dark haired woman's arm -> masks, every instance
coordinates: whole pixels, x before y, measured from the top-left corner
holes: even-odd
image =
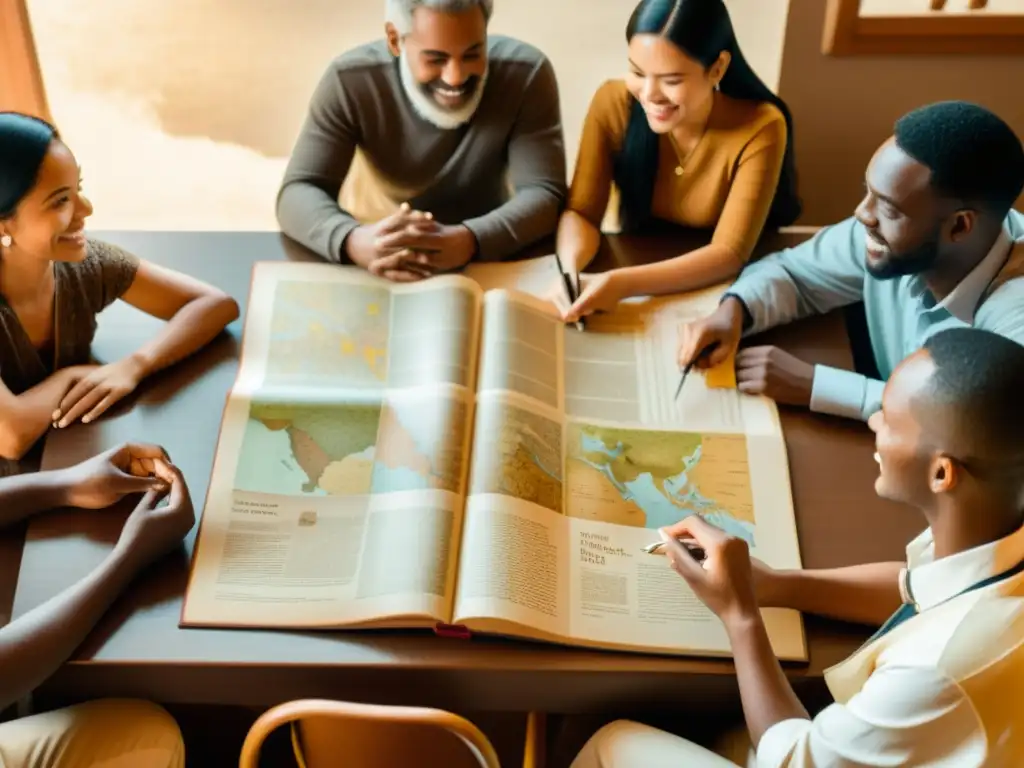
[[[598,311],[610,311],[623,299],[633,296],[649,296],[695,290],[724,282],[738,274],[744,264],[732,252],[723,246],[711,244],[681,256],[666,261],[640,266],[614,269],[597,275],[586,275],[581,278],[582,290],[578,300],[562,313],[563,321],[572,322]]]
[[[739,274],[745,264],[733,250],[713,243],[672,259],[647,265],[622,268],[616,271],[622,286],[622,297],[679,293],[697,290],[729,280]]]
[[[786,144],[786,125],[780,113],[778,118],[759,129],[744,148],[729,187],[728,195],[711,241],[708,245],[668,260],[647,265],[622,268],[584,279],[581,297],[563,315],[564,320],[571,322],[596,311],[612,309],[622,299],[634,296],[680,293],[709,287],[732,279],[743,269],[762,231],[775,194],[781,172]]]
[[[780,117],[761,128],[744,148],[729,188],[729,194],[709,245],[673,259],[648,266],[629,268],[626,282],[630,290],[629,296],[695,291],[734,278],[750,258],[764,228],[782,169],[782,159],[785,153],[785,121]]]
[[[646,266],[626,268],[622,277],[625,296],[662,294],[697,290],[735,277],[748,261],[761,234],[774,198],[782,168],[787,138],[785,123],[780,113],[777,119],[763,126],[751,139],[742,152],[728,195],[710,244],[670,260]]]
[[[16,397],[0,382],[0,457],[16,461],[21,459],[41,437],[51,425],[53,412],[62,399],[75,384],[97,366],[85,365],[61,369],[36,386]]]
[[[564,269],[569,272],[581,272],[597,253],[600,247],[601,237],[600,229],[584,216],[574,210],[568,209],[563,212],[558,225],[556,240],[556,251]]]
[[[91,421],[133,390],[146,377],[195,353],[211,341],[231,322],[239,316],[239,307],[236,301],[221,290],[181,273],[143,261],[139,265],[131,285],[121,297],[125,302],[150,315],[168,321],[158,335],[127,358],[98,368],[84,378],[63,398],[53,418],[61,428],[78,420]]]
[[[787,139],[786,125],[780,114],[778,120],[768,123],[754,135],[741,154],[726,202],[712,238],[712,244],[726,247],[745,263],[749,260],[766,224],[776,193],[783,165]]]

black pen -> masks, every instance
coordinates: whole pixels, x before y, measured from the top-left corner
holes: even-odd
[[[573,279],[564,269],[562,263],[557,253],[555,255],[556,263],[556,267],[561,274],[568,298],[570,307],[574,304],[578,297],[576,290],[576,285],[579,281],[579,276],[577,272],[576,277],[576,281],[575,285]],[[586,328],[582,317],[575,322],[576,329],[581,332]]]
[[[704,348],[701,352],[682,369],[680,381],[677,387],[674,398],[677,401],[684,384],[691,370],[697,362],[706,358],[711,354],[718,345],[718,341],[713,343]]]

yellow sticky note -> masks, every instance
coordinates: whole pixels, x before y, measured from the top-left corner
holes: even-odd
[[[735,366],[735,352],[720,363],[705,371],[705,384],[708,389],[737,389],[737,384]]]

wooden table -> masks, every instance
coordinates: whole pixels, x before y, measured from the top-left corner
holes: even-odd
[[[317,696],[444,707],[464,711],[494,710],[572,712],[671,710],[699,707],[703,711],[736,709],[736,682],[730,662],[605,653],[488,639],[464,641],[410,633],[333,633],[179,629],[178,622],[188,567],[185,553],[157,565],[122,598],[77,652],[37,693],[37,699],[58,703],[102,696],[140,696],[163,702],[267,705],[294,698]],[[922,525],[914,511],[877,500],[873,492],[872,439],[864,426],[786,409],[783,415],[803,562],[808,567],[834,566],[878,559],[902,559],[903,545]],[[224,400],[234,380],[241,328],[237,321],[225,336],[191,360],[148,381],[135,400],[98,423],[51,434],[43,457],[44,467],[65,466],[125,440],[160,442],[184,471],[198,508],[205,498]],[[105,555],[121,528],[121,514],[58,511],[34,518],[28,531],[15,602],[15,615],[22,614],[78,580]],[[258,260],[311,259],[308,253],[275,233],[98,233],[147,259],[193,274],[226,290],[245,302],[251,265]],[[802,691],[821,693],[821,670],[844,657],[866,638],[866,630],[807,618],[810,664],[790,667],[787,672]],[[772,339],[810,361],[850,367],[842,316],[832,315],[775,332]],[[101,361],[121,357],[151,335],[158,324],[119,302],[103,313],[94,349]],[[642,239],[612,238],[595,266],[641,262],[683,251],[689,241],[677,233]],[[801,240],[804,236],[781,236],[765,245],[772,249]],[[186,545],[191,553],[195,528]]]

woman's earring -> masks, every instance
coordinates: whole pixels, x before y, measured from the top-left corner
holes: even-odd
[[[719,91],[719,93],[721,89],[720,82],[716,82],[714,88],[715,91]]]
[[[2,236],[0,236],[0,245],[6,248],[10,248],[13,242],[12,238],[9,234],[5,234]]]

